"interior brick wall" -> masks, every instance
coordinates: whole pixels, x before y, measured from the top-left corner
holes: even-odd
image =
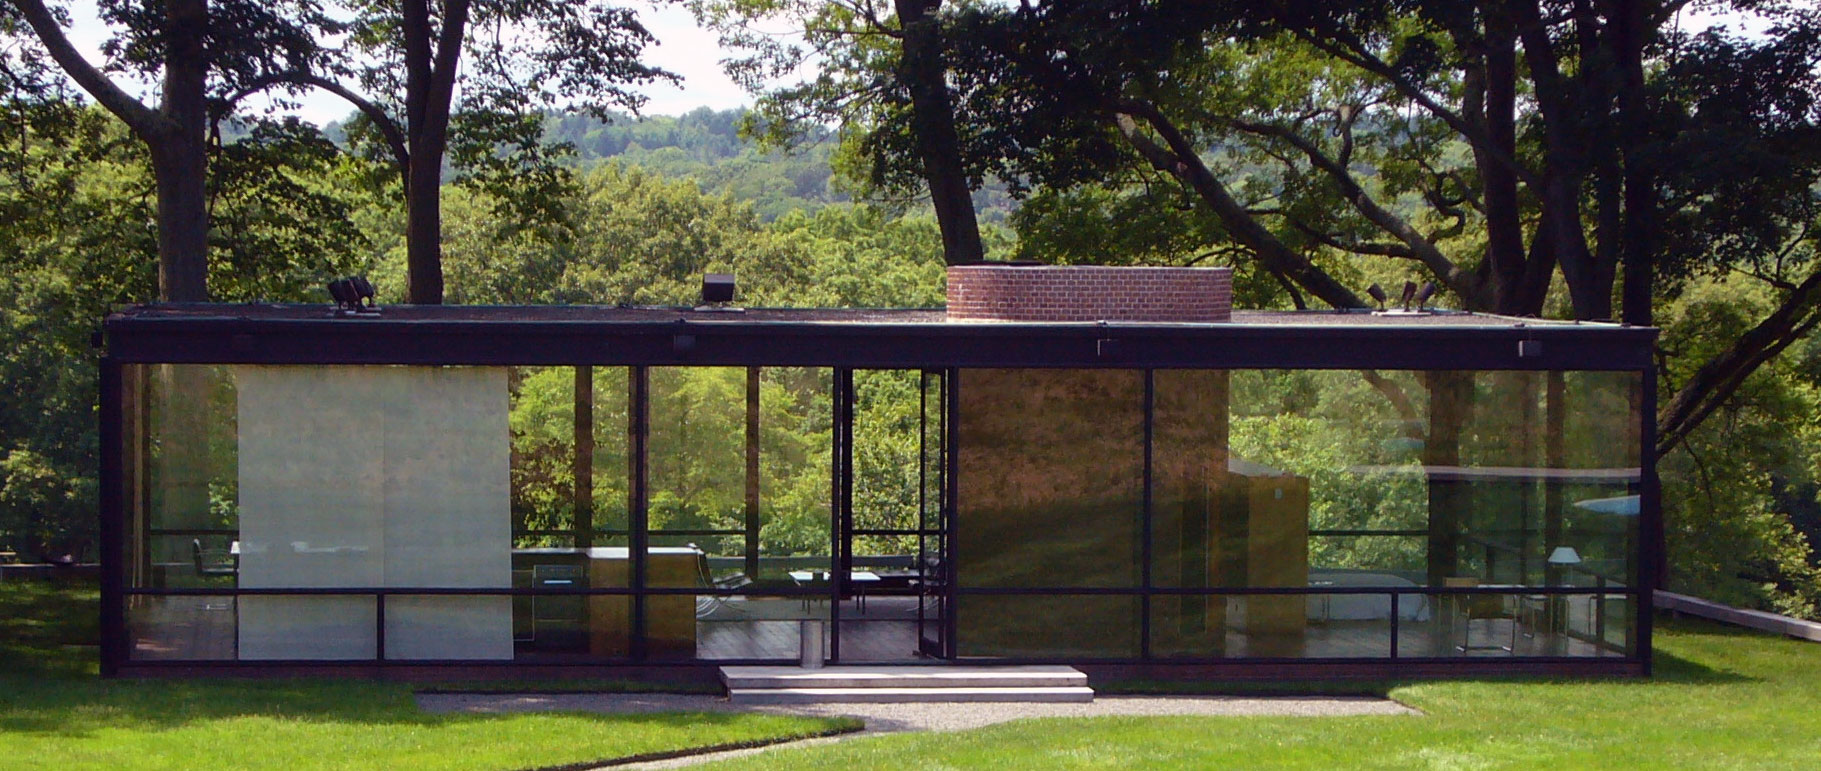
[[[1225,322],[1231,319],[1232,277],[1231,268],[966,265],[947,268],[947,316],[952,320],[975,320],[1037,322],[1127,321],[1156,322]]]

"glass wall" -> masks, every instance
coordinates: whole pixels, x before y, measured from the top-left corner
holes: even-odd
[[[796,659],[799,654],[801,620],[827,620],[833,552],[832,370],[811,368],[651,368],[650,375],[649,467],[651,557],[647,564],[646,586],[673,592],[645,598],[650,657],[665,659]]]
[[[237,415],[235,383],[230,368],[192,365],[152,365],[123,369],[123,469],[126,485],[126,585],[136,589],[201,591],[237,589],[239,524]],[[235,656],[237,597],[225,594],[131,597],[126,604],[130,656],[147,660],[225,659]]]
[[[1641,378],[1625,372],[963,370],[959,378],[958,651],[964,657],[1053,658],[1088,657],[1206,659],[1408,657],[1626,655],[1635,650]]]
[[[1068,590],[1133,589],[1142,586],[1145,456],[1145,373],[1128,370],[999,370],[962,370],[958,377],[956,560],[957,586],[1000,594],[964,594],[956,599],[959,656],[1131,658],[1139,654],[1140,597],[1072,592]]]
[[[839,619],[843,660],[904,660],[919,651],[967,658],[1173,660],[1620,656],[1636,652],[1642,380],[1636,372],[965,369],[951,372],[759,368],[284,366],[130,365],[122,373],[128,655],[132,660],[567,661],[796,659],[802,622]]]

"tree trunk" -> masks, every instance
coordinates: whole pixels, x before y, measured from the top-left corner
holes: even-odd
[[[1203,201],[1228,230],[1232,238],[1251,250],[1262,265],[1273,274],[1284,277],[1335,308],[1363,308],[1368,306],[1352,291],[1276,237],[1245,208],[1201,161],[1187,137],[1151,103],[1128,100],[1117,105],[1114,120],[1122,134],[1153,168],[1171,174]],[[1143,118],[1164,140],[1168,146],[1160,146],[1138,129],[1136,118]]]
[[[441,228],[440,209],[442,147],[436,147],[433,155],[426,146],[431,142],[412,141],[406,184],[407,214],[406,240],[407,244],[407,301],[412,304],[442,304],[444,293],[440,243]]]
[[[1580,202],[1582,174],[1551,169],[1546,180],[1539,228],[1536,235],[1560,267],[1571,301],[1573,317],[1578,320],[1612,319],[1611,291],[1613,286],[1611,272],[1598,270],[1586,240]],[[1541,308],[1541,293],[1547,289],[1545,284],[1529,287],[1539,312]]]
[[[1628,324],[1647,326],[1653,325],[1654,266],[1659,217],[1655,168],[1645,145],[1649,140],[1644,74],[1644,50],[1650,34],[1649,3],[1631,0],[1620,3],[1615,18],[1614,46],[1622,76],[1619,103],[1619,123],[1622,128],[1624,175],[1624,216],[1619,260],[1622,264],[1621,303],[1621,320]]]
[[[168,120],[156,137],[147,137],[158,195],[159,298],[174,302],[206,302],[208,220],[206,201],[207,156],[207,116],[205,99],[208,63],[204,40],[208,25],[208,9],[205,0],[173,0],[168,7],[162,113]]]
[[[150,145],[153,173],[156,180],[159,260],[158,281],[159,300],[169,302],[205,302],[209,299],[206,286],[208,224],[205,193],[207,154],[199,131],[196,137],[170,137]]]
[[[408,0],[402,4],[401,33],[405,43],[406,89],[405,97],[408,162],[405,172],[407,267],[407,301],[412,304],[442,304],[444,291],[440,243],[441,233],[440,201],[442,166],[447,147],[447,137],[456,66],[467,19],[467,0],[450,0],[443,9],[440,36],[433,34],[428,0]]]
[[[1534,315],[1530,294],[1525,285],[1525,254],[1517,174],[1491,156],[1492,152],[1502,153],[1506,157],[1517,158],[1516,137],[1517,58],[1515,37],[1510,30],[1511,19],[1502,7],[1486,21],[1485,38],[1486,54],[1483,123],[1490,149],[1474,143],[1472,147],[1481,176],[1487,235],[1486,260],[1492,275],[1494,312],[1516,315]]]
[[[942,0],[895,0],[896,11],[902,27],[902,55],[896,74],[910,91],[916,143],[943,239],[945,261],[950,265],[974,263],[985,259],[968,182],[961,166],[959,144],[943,58],[943,42],[935,13]]]

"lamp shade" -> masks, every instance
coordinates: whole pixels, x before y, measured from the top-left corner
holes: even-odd
[[[1553,550],[1547,559],[1548,564],[1559,565],[1577,564],[1582,561],[1581,557],[1573,547],[1565,546],[1560,546]]]

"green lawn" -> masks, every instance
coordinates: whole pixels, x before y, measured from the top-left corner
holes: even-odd
[[[964,733],[903,735],[856,739],[816,748],[776,750],[711,768],[842,769],[862,767],[1036,769],[1063,768],[1361,768],[1420,769],[1821,768],[1821,646],[1693,622],[1658,624],[1658,676],[1652,680],[1498,681],[1423,682],[1389,687],[1390,696],[1425,713],[1419,716],[1332,718],[1033,719]]]
[[[406,685],[359,681],[285,680],[102,680],[94,675],[95,593],[92,587],[60,587],[38,582],[0,583],[0,762],[5,768],[206,769],[519,769],[603,760],[640,754],[815,734],[852,726],[851,721],[727,714],[672,714],[637,716],[550,713],[525,715],[432,715],[419,712]]]

